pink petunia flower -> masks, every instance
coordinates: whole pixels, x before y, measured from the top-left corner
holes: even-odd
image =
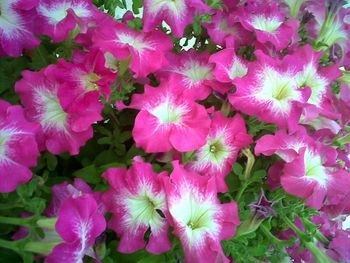
[[[39,45],[40,41],[35,36],[33,32],[34,26],[33,21],[33,17],[35,17],[35,8],[38,4],[39,0],[2,0],[0,3],[0,52],[10,56],[17,57],[22,54],[23,49],[31,49],[35,48]]]
[[[238,90],[233,94],[229,94],[229,100],[234,107],[249,115],[254,115],[258,116],[259,120],[277,124],[281,128],[287,127],[294,128],[299,121],[301,114],[301,109],[298,104],[306,101],[309,95],[306,90],[300,90],[296,78],[299,70],[296,66],[288,64],[283,60],[273,59],[260,51],[256,51],[257,61],[251,63],[247,75],[241,78],[236,78],[234,81]]]
[[[50,263],[57,263],[61,262],[70,263],[83,262],[84,255],[93,255],[92,247],[95,243],[95,239],[106,229],[106,222],[104,216],[99,213],[97,204],[94,198],[90,195],[83,195],[78,197],[70,197],[65,200],[58,211],[58,219],[55,227],[58,234],[60,235],[64,242],[56,246],[51,253],[46,259],[45,262]]]
[[[103,175],[112,188],[104,194],[103,199],[108,209],[112,213],[112,217],[109,223],[109,227],[113,229],[121,239],[117,250],[124,253],[132,253],[145,247],[148,252],[156,254],[162,253],[169,250],[172,247],[168,237],[168,226],[167,219],[163,217],[168,215],[165,192],[162,186],[161,178],[167,175],[165,171],[157,175],[152,169],[152,165],[144,162],[139,157],[134,159],[133,164],[130,169],[120,168],[109,168]],[[149,228],[151,232],[147,245],[143,237]]]
[[[228,260],[224,255],[220,244],[221,240],[231,238],[235,233],[236,227],[240,222],[238,216],[237,206],[235,202],[224,204],[220,204],[217,198],[217,194],[215,178],[211,178],[186,171],[177,161],[173,162],[174,169],[169,179],[164,177],[164,183],[166,191],[168,207],[173,221],[174,231],[175,235],[180,238],[185,254],[186,262],[228,262]]]
[[[77,96],[73,86],[70,93],[61,93],[62,80],[64,75],[57,65],[51,65],[46,68],[38,72],[24,71],[22,73],[23,79],[16,83],[16,92],[20,95],[22,103],[25,107],[26,114],[29,119],[40,123],[42,130],[38,135],[39,146],[43,149],[45,148],[54,154],[59,154],[67,151],[74,155],[78,153],[81,146],[85,144],[87,140],[91,138],[93,134],[91,124],[103,117],[99,116],[94,119],[86,119],[84,114],[81,117],[84,121],[74,114],[75,110],[74,101],[68,105],[64,103]],[[95,111],[100,111],[102,107],[97,107]]]
[[[91,0],[67,0],[63,1],[59,0],[41,0],[37,8],[37,17],[35,23],[36,33],[50,36],[54,42],[60,42],[67,38],[68,34],[78,26],[81,31],[85,31],[89,24],[94,18],[99,16],[100,11],[94,6]]]
[[[104,53],[108,52],[119,60],[131,59],[130,66],[131,70],[135,73],[135,77],[145,77],[149,74],[156,71],[166,65],[168,65],[163,53],[172,49],[173,44],[169,36],[159,31],[155,31],[147,33],[133,30],[126,25],[122,23],[114,21],[112,18],[106,18],[95,31],[93,36],[94,46],[101,49]]]
[[[37,160],[39,153],[38,146],[35,137],[40,128],[37,124],[30,122],[25,118],[23,108],[17,105],[13,106],[3,100],[0,100],[0,180],[0,192],[10,192],[15,190],[18,185],[25,183],[32,178],[32,171],[28,168],[36,166]]]
[[[287,47],[290,42],[294,39],[298,39],[298,28],[299,24],[298,20],[292,18],[285,20],[286,15],[279,11],[278,2],[274,1],[264,1],[260,0],[258,1],[247,1],[246,5],[242,5],[238,12],[240,21],[243,27],[250,31],[255,32],[257,40],[261,43],[270,43],[274,45],[277,50],[280,50]]]
[[[196,151],[196,160],[188,164],[189,168],[201,174],[206,175],[214,176],[216,179],[217,188],[219,192],[226,192],[228,189],[224,180],[224,178],[230,171],[234,162],[235,162],[240,149],[249,145],[252,141],[251,136],[247,133],[244,120],[241,116],[237,114],[232,118],[227,118],[223,116],[221,112],[214,112],[212,119],[211,128],[210,128],[206,144]]]
[[[72,197],[78,197],[84,194],[93,194],[93,193],[89,185],[79,178],[75,178],[73,184],[68,184],[70,183],[66,182],[59,184],[54,185],[51,189],[52,195],[52,200],[50,204],[45,211],[45,214],[50,217],[53,217],[57,215],[58,211],[62,204],[67,198]]]
[[[210,119],[206,110],[203,106],[196,103],[193,100],[183,96],[182,88],[178,86],[178,83],[170,82],[163,82],[160,86],[156,88],[146,85],[144,94],[134,94],[129,107],[141,110],[136,117],[132,134],[137,146],[142,148],[147,152],[167,152],[173,148],[180,152],[191,151],[199,148],[205,144],[210,125]]]
[[[171,78],[170,82],[176,82],[180,83],[179,87],[182,88],[183,96],[197,100],[202,100],[208,97],[213,89],[223,93],[229,89],[229,86],[226,87],[214,79],[213,73],[213,66],[208,63],[209,55],[207,52],[196,53],[192,50],[181,53],[179,56],[171,53],[166,54],[166,57],[170,64],[169,66],[157,72],[157,76],[162,79],[167,79]]]
[[[244,61],[236,55],[234,48],[226,48],[210,56],[209,62],[215,64],[214,75],[217,80],[224,83],[229,83],[237,78],[241,78],[247,75],[248,71],[248,63]]]
[[[209,9],[203,1],[199,0],[183,0],[165,1],[149,0],[145,0],[144,5],[143,20],[144,24],[143,31],[148,32],[153,31],[155,27],[160,25],[164,21],[170,26],[173,33],[176,37],[182,37],[184,32],[185,27],[193,21],[193,15],[197,13],[197,14],[201,14],[205,11],[208,11]]]

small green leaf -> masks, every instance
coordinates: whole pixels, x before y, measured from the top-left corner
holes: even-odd
[[[74,172],[73,175],[73,176],[78,177],[84,179],[87,183],[96,184],[100,182],[101,180],[101,178],[99,174],[95,165],[93,164],[92,164]]]

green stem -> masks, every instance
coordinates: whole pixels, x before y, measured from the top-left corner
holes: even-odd
[[[33,217],[26,218],[22,218],[4,217],[0,216],[0,224],[9,224],[16,225],[27,226],[31,226],[32,220],[33,222]]]
[[[329,241],[318,229],[315,234],[315,236],[319,241],[325,245],[328,245],[329,243]],[[315,225],[315,224],[311,222],[311,221],[307,219],[303,219],[303,222],[305,226],[310,226],[314,227]]]
[[[250,183],[244,182],[242,186],[241,185],[240,190],[236,196],[236,202],[238,202],[242,195],[245,190]]]
[[[17,252],[19,252],[19,249],[16,242],[14,241],[9,241],[1,239],[0,240],[0,247],[16,251]]]
[[[315,243],[311,242],[308,242],[304,243],[306,248],[311,252],[314,258],[317,263],[337,263],[334,261],[326,255],[324,251],[317,247]]]
[[[274,244],[278,246],[280,246],[283,241],[279,239],[271,233],[269,229],[263,224],[262,225],[261,223],[260,228],[265,235],[270,239],[271,239]]]
[[[17,203],[5,204],[0,204],[0,210],[4,210],[16,208],[23,207],[23,203],[19,202],[15,202]]]
[[[288,217],[284,216],[282,217],[281,217],[284,222],[297,234],[302,241],[306,241],[307,237],[308,238],[306,234],[299,229]]]
[[[29,242],[24,246],[24,250],[30,252],[31,252],[43,255],[49,255],[54,247],[59,244],[63,242],[61,241],[53,241],[51,242],[44,242],[46,243],[40,242]]]

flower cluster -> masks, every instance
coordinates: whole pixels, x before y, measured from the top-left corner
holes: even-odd
[[[117,7],[127,9],[126,1],[58,0],[1,0],[0,5],[0,55],[28,59],[28,66],[35,62],[35,48],[47,45],[51,58],[42,67],[23,70],[14,87],[16,106],[0,99],[0,192],[7,193],[17,190],[21,203],[25,198],[24,190],[28,181],[40,178],[39,191],[30,190],[30,196],[49,194],[43,183],[51,187],[51,204],[38,213],[35,208],[14,224],[24,226],[13,237],[19,245],[5,245],[25,256],[17,247],[46,256],[45,262],[79,263],[88,255],[98,263],[112,253],[104,245],[110,241],[119,253],[134,253],[142,249],[151,254],[171,254],[174,260],[181,261],[181,252],[186,262],[243,262],[274,261],[278,257],[288,257],[297,262],[314,262],[349,261],[350,233],[344,229],[343,222],[350,213],[350,47],[350,8],[341,1],[281,0],[235,0],[209,1],[199,0],[144,0],[141,19],[128,10],[120,20],[111,17]],[[255,246],[259,240],[266,251],[242,252],[238,246]],[[140,13],[141,1],[132,1],[133,13]],[[50,241],[51,247],[44,250],[36,245]],[[63,56],[55,47],[60,46],[69,49]],[[36,233],[38,227],[43,228],[40,235]],[[193,47],[186,46],[192,38]]]

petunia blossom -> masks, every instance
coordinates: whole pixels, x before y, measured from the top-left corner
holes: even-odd
[[[167,60],[169,61],[170,65],[158,71],[156,74],[160,79],[167,79],[171,78],[170,82],[176,82],[180,83],[179,87],[183,89],[183,96],[190,98],[201,100],[206,99],[211,93],[213,89],[223,93],[228,90],[231,86],[226,86],[216,81],[213,75],[213,66],[208,62],[209,54],[205,52],[196,53],[193,50],[184,52],[179,55],[176,55],[169,52],[166,55]]]
[[[109,227],[113,229],[121,239],[118,246],[118,251],[125,253],[132,253],[145,247],[148,252],[156,254],[162,253],[169,250],[171,246],[168,235],[168,228],[169,226],[165,217],[168,213],[166,202],[166,196],[160,179],[166,175],[166,171],[158,174],[152,170],[152,165],[144,162],[138,156],[134,161],[130,169],[120,168],[110,168],[102,175],[108,182],[111,187],[109,191],[104,194],[103,198],[108,210],[112,213],[112,217],[109,223]],[[144,239],[144,235],[149,229],[151,232],[147,245]]]
[[[249,64],[242,59],[237,56],[233,48],[226,48],[210,56],[209,62],[215,64],[215,68],[213,73],[216,79],[221,82],[225,83],[229,83],[237,78],[241,78],[245,76],[248,72]]]
[[[59,94],[62,84],[62,73],[57,65],[51,65],[38,72],[24,71],[22,73],[23,79],[17,82],[15,87],[16,91],[20,96],[25,109],[26,115],[31,121],[39,122],[41,126],[41,131],[38,135],[39,145],[41,149],[47,149],[54,154],[59,154],[67,151],[73,154],[78,154],[80,147],[86,143],[86,141],[92,137],[93,131],[91,125],[95,121],[100,120],[101,117],[96,118],[95,120],[89,119],[88,123],[84,123],[85,130],[79,129],[83,126],[79,124],[80,118],[72,118],[74,106],[72,102],[68,105],[64,105],[61,101],[69,100],[71,96],[76,97],[75,92],[71,92],[63,96]]]
[[[70,197],[65,200],[59,209],[57,222],[55,227],[57,232],[64,242],[54,247],[50,255],[46,258],[45,262],[50,263],[57,263],[61,262],[70,263],[83,262],[84,255],[92,255],[92,247],[95,243],[95,239],[106,229],[106,222],[104,216],[99,213],[97,204],[94,198],[90,195],[84,195],[77,197]]]
[[[18,185],[25,183],[32,178],[32,171],[28,168],[36,166],[39,153],[37,142],[35,137],[40,128],[38,124],[30,122],[25,118],[23,108],[18,105],[14,106],[3,100],[0,100],[0,192],[10,192],[15,190]]]
[[[260,51],[256,51],[257,61],[251,63],[247,75],[241,78],[236,78],[234,82],[237,88],[236,92],[229,95],[229,100],[235,108],[247,114],[258,116],[259,120],[276,124],[281,128],[289,127],[294,128],[298,123],[302,112],[301,107],[298,107],[299,103],[305,102],[309,96],[308,90],[300,90],[296,78],[300,67],[288,64],[284,60],[274,59],[266,55]]]
[[[221,112],[214,112],[212,118],[211,128],[210,128],[206,144],[196,151],[196,160],[188,164],[188,167],[201,174],[213,176],[216,178],[217,188],[219,192],[226,192],[228,189],[224,180],[224,178],[230,171],[234,162],[235,162],[240,149],[247,146],[252,143],[252,139],[250,135],[248,135],[243,118],[238,114],[231,118],[224,117]]]
[[[229,262],[223,252],[220,244],[221,240],[231,238],[235,233],[236,227],[240,222],[238,216],[237,205],[233,202],[224,204],[220,204],[218,199],[215,178],[211,177],[203,176],[187,171],[176,161],[173,162],[174,169],[170,177],[164,179],[164,183],[166,191],[168,207],[173,221],[174,233],[180,240],[184,249],[186,262]]]
[[[0,55],[2,52],[10,56],[17,57],[21,55],[24,49],[32,49],[37,47],[40,42],[38,38],[36,38],[33,32],[34,26],[33,19],[36,15],[35,8],[38,4],[39,0],[2,0],[0,3]]]
[[[145,90],[143,94],[134,94],[129,108],[139,109],[140,111],[136,117],[132,134],[137,146],[142,148],[147,152],[166,152],[174,148],[179,152],[191,151],[199,148],[205,144],[211,122],[207,112],[203,106],[196,103],[193,100],[183,96],[182,88],[177,83],[171,82],[163,82],[159,87],[154,88],[145,84]]]
[[[93,18],[99,15],[99,11],[93,4],[91,0],[67,0],[63,1],[59,0],[41,0],[37,8],[37,16],[35,22],[36,27],[35,28],[37,34],[46,35],[50,36],[54,42],[58,42],[62,41],[67,38],[69,33],[76,28],[77,25],[85,30],[89,22],[93,20]]]
[[[314,149],[305,147],[300,150],[299,156],[291,162],[285,164],[281,178],[281,184],[283,188],[287,192],[298,197],[306,199],[305,204],[315,209],[319,209],[323,206],[325,198],[330,198],[333,196],[343,196],[349,193],[350,181],[350,176],[346,171],[332,169],[324,165],[320,154]]]
[[[173,33],[176,37],[182,37],[186,26],[192,23],[194,14],[201,14],[205,11],[208,11],[209,9],[203,1],[199,0],[180,0],[168,1],[148,0],[144,0],[144,7],[143,18],[144,26],[143,28],[145,32],[153,31],[155,27],[160,25],[164,21],[170,26]]]
[[[245,29],[255,32],[257,40],[261,43],[270,43],[274,45],[277,50],[282,50],[280,49],[286,48],[292,39],[298,39],[298,28],[299,24],[298,20],[292,18],[285,20],[286,15],[279,11],[278,7],[278,3],[275,1],[263,1],[261,0],[257,1],[247,1],[247,4],[242,6],[239,11],[239,16],[240,22]]]
[[[125,60],[130,59],[130,69],[135,73],[135,77],[145,77],[149,74],[154,72],[168,64],[163,53],[166,51],[170,51],[173,45],[169,36],[159,31],[154,31],[147,33],[134,30],[122,23],[114,21],[112,18],[106,18],[98,27],[95,31],[93,36],[94,44],[96,47],[101,49],[104,53],[108,52],[114,56],[117,60]]]

